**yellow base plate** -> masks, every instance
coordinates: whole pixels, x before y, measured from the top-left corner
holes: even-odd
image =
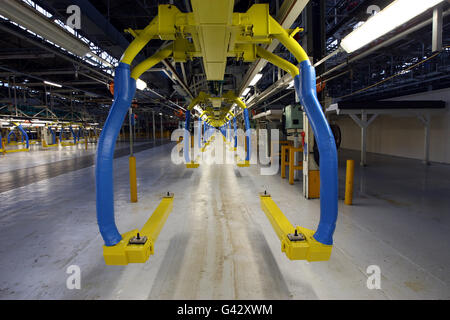
[[[153,248],[152,241],[148,238],[146,243],[142,245],[130,245],[129,242],[132,237],[135,237],[139,230],[136,229],[131,231],[127,232],[122,235],[122,240],[117,244],[113,246],[103,246],[103,254],[105,261],[106,265],[126,265],[130,263],[142,263],[146,262],[151,254],[153,254]]]
[[[27,152],[31,150],[29,149],[23,148],[25,149],[19,149],[5,150],[4,152],[8,153],[23,152]]]
[[[198,163],[190,162],[192,163],[187,163],[186,166],[186,168],[197,168],[199,167],[199,163]]]
[[[248,167],[250,166],[250,162],[248,161],[240,161],[242,162],[238,162],[237,165],[237,166],[242,167]]]
[[[262,210],[264,211],[281,242],[281,251],[285,253],[290,260],[306,260],[311,262],[316,261],[327,261],[331,257],[332,245],[325,245],[315,240],[313,236],[315,231],[301,227],[294,228],[269,195],[260,195],[261,205]],[[292,234],[296,231],[304,236],[304,240],[300,241],[291,241],[288,236],[288,234]]]

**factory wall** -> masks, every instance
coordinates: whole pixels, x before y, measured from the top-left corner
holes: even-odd
[[[415,117],[410,116],[384,115],[379,117],[369,126],[367,140],[367,151],[375,153],[397,156],[416,159],[423,159],[424,155],[424,127],[421,121]],[[445,89],[395,98],[390,100],[443,100],[447,102],[447,108],[443,113],[431,117],[430,134],[430,161],[450,164],[450,89]],[[341,127],[342,135],[342,148],[357,150],[361,150],[361,131],[358,125],[348,116],[339,116],[336,122]]]

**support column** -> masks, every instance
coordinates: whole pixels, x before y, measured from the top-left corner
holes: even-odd
[[[160,132],[161,136],[160,137],[162,143],[163,135],[163,116],[161,112],[160,119]]]
[[[133,121],[132,116],[133,117],[132,109],[130,106],[129,111],[129,122],[130,142],[130,146],[129,167],[129,172],[130,194],[130,201],[132,202],[136,202],[138,201],[137,196],[137,185],[136,164],[136,158],[134,157],[133,150]]]
[[[419,120],[423,123],[424,127],[424,155],[423,162],[425,165],[429,165],[429,156],[430,136],[430,114],[427,114],[422,116],[418,116]]]
[[[367,127],[365,124],[367,121],[367,114],[363,112],[361,116],[361,120],[363,124],[361,127],[361,158],[360,165],[362,166],[366,166],[366,154],[367,134]]]
[[[435,7],[433,11],[432,34],[432,52],[437,52],[442,51],[443,47],[442,41],[443,25],[443,12],[442,5],[438,5],[440,6]]]
[[[376,114],[372,115],[368,120],[367,114],[363,109],[361,112],[361,119],[355,114],[349,114],[350,117],[360,126],[361,130],[361,158],[360,165],[362,166],[366,166],[367,164],[366,159],[366,155],[367,149],[366,151],[367,137],[367,129],[372,122],[376,119],[378,115]]]
[[[153,140],[155,146],[156,143],[156,132],[155,117],[155,113],[156,112],[152,111],[152,122],[153,136]]]

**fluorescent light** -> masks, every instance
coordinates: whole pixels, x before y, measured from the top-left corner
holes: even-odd
[[[12,21],[40,36],[47,41],[55,44],[81,57],[90,52],[89,46],[70,33],[59,26],[50,19],[37,12],[35,9],[21,1],[1,1],[0,11],[0,15],[6,17]]]
[[[251,88],[249,87],[247,87],[243,92],[241,97],[245,97],[249,92]]]
[[[249,85],[250,86],[255,86],[260,79],[262,78],[263,74],[261,73],[257,73],[252,80]]]
[[[142,81],[144,80],[138,79],[137,78],[136,85],[137,89],[142,90],[144,90],[147,86],[146,82]]]
[[[391,4],[369,19],[363,24],[348,35],[341,41],[341,46],[348,54],[361,48],[419,15],[434,6],[443,1],[444,0],[395,0]]]
[[[293,80],[288,84],[290,85],[286,88],[288,89],[292,88],[294,85],[294,80]]]
[[[48,81],[44,81],[44,83],[49,85],[61,88],[62,86],[62,85]]]

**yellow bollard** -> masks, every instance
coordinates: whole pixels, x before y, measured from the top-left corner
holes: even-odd
[[[88,140],[86,136],[85,137],[85,150],[88,150]]]
[[[347,160],[346,176],[345,195],[345,201],[344,201],[346,205],[352,205],[353,193],[354,170],[354,160]]]
[[[129,179],[130,183],[130,198],[131,202],[136,202],[138,201],[137,194],[137,187],[136,168],[136,159],[134,156],[130,156],[129,159],[129,169],[130,175]]]

